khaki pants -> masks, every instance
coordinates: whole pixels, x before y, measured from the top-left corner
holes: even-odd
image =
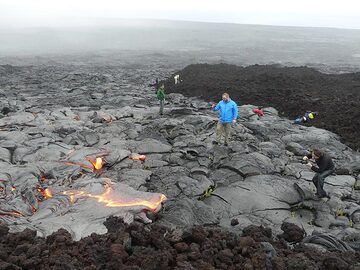
[[[225,140],[225,143],[227,143],[229,138],[231,127],[231,123],[222,123],[219,121],[216,128],[216,140],[219,144],[220,142],[221,137],[224,133]]]

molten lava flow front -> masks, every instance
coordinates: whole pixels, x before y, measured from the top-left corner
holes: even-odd
[[[102,164],[103,162],[101,157],[97,157],[95,162],[91,162],[96,170],[98,170],[102,168]]]
[[[51,193],[50,189],[46,188],[44,192],[46,198],[51,198],[52,197],[52,193]]]
[[[152,200],[145,200],[138,198],[131,199],[127,200],[119,198],[114,198],[113,189],[109,186],[107,186],[104,193],[97,195],[93,194],[83,191],[67,191],[63,192],[64,195],[68,195],[73,203],[76,197],[82,197],[95,198],[99,202],[104,203],[108,207],[124,207],[139,206],[143,206],[153,211],[157,210],[161,203],[167,199],[165,195],[161,194],[160,198]]]
[[[91,165],[84,164],[77,162],[65,162],[66,165],[77,165],[83,168],[88,169],[94,172],[94,171],[99,170],[102,168],[103,164],[103,159],[100,157],[98,157],[94,160],[89,158],[87,159]]]
[[[41,189],[43,188],[38,188],[38,192],[42,194],[46,199],[53,197],[50,189],[49,188]]]

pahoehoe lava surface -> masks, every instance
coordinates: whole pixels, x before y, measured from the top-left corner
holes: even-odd
[[[325,74],[311,68],[303,67],[281,67],[277,65],[256,65],[244,67],[226,64],[196,64],[188,66],[179,72],[182,80],[181,84],[174,85],[174,81],[171,77],[166,83],[167,91],[181,93],[187,96],[198,96],[209,101],[218,101],[221,97],[221,93],[227,91],[238,104],[249,104],[276,107],[279,113],[292,119],[298,115],[302,115],[307,110],[315,111],[320,114],[316,119],[307,125],[312,125],[329,130],[338,134],[346,144],[355,149],[360,149],[360,142],[358,138],[360,131],[360,73],[334,74]]]
[[[65,64],[44,59],[44,64],[0,65],[0,269],[352,269],[358,269],[360,244],[360,154],[340,142],[338,136],[328,130],[297,125],[279,115],[275,107],[264,107],[265,116],[260,118],[252,112],[254,105],[245,105],[239,100],[241,120],[234,125],[228,147],[212,144],[218,114],[211,111],[209,102],[177,93],[167,93],[164,114],[159,116],[159,103],[152,87],[147,86],[157,77],[162,79],[176,72],[172,61],[155,60],[153,55],[135,58],[127,53],[127,58],[114,65],[109,65],[107,57],[95,65],[85,62],[90,58],[72,59],[74,64],[64,57]],[[335,157],[336,174],[326,178],[325,188],[331,198],[327,200],[316,200],[312,180],[313,174],[301,161],[312,147],[319,147]],[[107,191],[115,191],[105,198],[122,199],[126,196],[146,198],[163,194],[168,198],[156,214],[144,215],[142,205],[136,208],[108,207],[93,198],[103,198]],[[217,184],[213,196],[199,200],[199,195],[212,184]],[[89,165],[100,156],[106,160],[101,170]],[[68,191],[84,191],[86,196],[81,196],[74,200]],[[221,80],[214,96],[217,101],[225,85]],[[146,154],[145,161],[129,159],[134,154]],[[52,191],[52,198],[43,194],[46,187]],[[182,84],[175,86],[182,88],[187,82],[184,74]]]

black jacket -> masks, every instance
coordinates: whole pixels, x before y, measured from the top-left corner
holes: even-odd
[[[312,166],[311,168],[314,172],[321,173],[328,170],[334,170],[335,168],[334,164],[331,158],[328,154],[324,153],[322,156],[315,160],[318,167]],[[309,156],[308,154],[308,158],[310,158],[312,157],[311,153]]]

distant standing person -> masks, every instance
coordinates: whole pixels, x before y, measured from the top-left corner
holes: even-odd
[[[163,83],[158,89],[156,93],[158,99],[160,103],[160,109],[159,111],[160,115],[163,115],[164,106],[165,94],[165,89]]]
[[[180,82],[180,75],[178,74],[174,76],[174,83],[177,84]]]
[[[229,137],[232,123],[236,123],[236,120],[238,116],[238,110],[237,105],[234,101],[230,99],[230,97],[228,93],[223,93],[222,95],[222,99],[217,105],[213,104],[212,109],[219,112],[219,120],[216,129],[216,141],[213,141],[214,144],[219,144],[220,142],[221,136],[224,135],[225,141],[224,145],[227,146],[228,144]]]
[[[308,155],[303,157],[303,161],[307,161],[307,165],[310,169],[316,173],[312,180],[317,190],[316,195],[320,198],[327,197],[327,195],[324,189],[323,189],[325,178],[333,173],[335,169],[334,163],[329,155],[317,149],[314,149],[311,154]],[[312,164],[309,160],[310,158],[314,159],[317,165],[317,167],[313,165]]]

